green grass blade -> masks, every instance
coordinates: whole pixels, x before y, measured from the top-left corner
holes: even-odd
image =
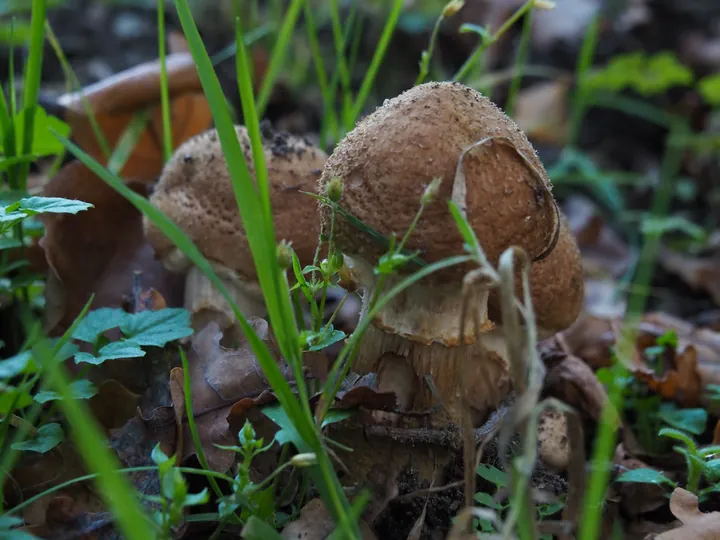
[[[126,164],[149,120],[149,111],[143,111],[135,114],[125,129],[108,161],[107,168],[114,174],[118,174]]]
[[[166,60],[165,18],[165,13],[164,8],[165,0],[157,0],[157,18],[159,59],[161,72],[161,106],[163,137],[163,153],[165,161],[169,160],[173,152],[173,146],[170,115],[169,94]]]
[[[327,149],[327,132],[330,131],[334,137],[338,129],[338,120],[334,105],[334,97],[329,85],[327,74],[323,61],[319,40],[312,10],[309,2],[305,2],[304,19],[307,30],[307,36],[315,67],[317,82],[323,98],[323,115],[321,133],[321,146]]]
[[[530,42],[532,34],[532,23],[535,9],[531,9],[524,15],[523,27],[515,61],[513,66],[514,72],[505,106],[505,112],[508,116],[513,117],[515,104],[520,88],[530,46]]]
[[[587,106],[587,91],[584,84],[589,70],[592,65],[593,60],[598,41],[601,19],[601,15],[596,15],[586,31],[577,60],[575,77],[577,85],[576,91],[572,105],[572,113],[568,143],[569,146],[574,146],[577,142],[579,131]]]
[[[25,73],[23,102],[24,118],[24,139],[22,143],[22,155],[31,154],[33,138],[35,112],[39,94],[44,45],[44,29],[46,14],[46,0],[33,0],[32,5],[31,28],[31,36],[29,50],[29,57]],[[26,186],[26,181],[29,170],[29,163],[19,164],[19,174],[16,180],[20,183],[16,187],[24,190]]]
[[[59,404],[72,428],[75,445],[90,468],[98,473],[97,483],[101,491],[101,495],[113,515],[119,529],[127,539],[150,540],[156,538],[156,532],[149,518],[143,511],[137,496],[128,480],[119,472],[120,464],[107,448],[104,438],[86,403],[81,400],[75,400],[69,384],[69,378],[63,366],[55,362],[51,347],[46,340],[40,340],[33,349],[35,357],[43,367],[44,373],[52,388],[63,397]]]
[[[72,67],[69,63],[50,24],[46,20],[46,32],[48,40],[56,55],[60,63],[67,82],[68,92],[81,92],[82,86]],[[112,153],[110,146],[105,135],[100,126],[90,102],[84,94],[79,95],[92,130],[101,151],[105,158],[109,158]]]
[[[285,16],[276,40],[266,74],[265,75],[257,101],[257,108],[261,116],[263,115],[279,72],[281,68],[301,10],[306,0],[293,0]]]
[[[404,4],[403,0],[394,0],[393,5],[372,59],[364,78],[355,101],[352,112],[351,123],[346,123],[345,127],[347,131],[350,131],[361,114],[374,83],[400,16]]]

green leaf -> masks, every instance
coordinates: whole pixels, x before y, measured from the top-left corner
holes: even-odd
[[[465,23],[460,26],[459,31],[461,33],[472,33],[477,35],[481,37],[483,42],[484,42],[490,39],[491,35],[486,27],[479,25],[471,23]]]
[[[508,485],[508,474],[500,470],[493,466],[489,466],[484,464],[480,464],[477,470],[477,474],[497,487],[504,487]]]
[[[697,435],[704,433],[708,418],[708,414],[706,410],[701,408],[687,409],[680,409],[673,403],[665,403],[660,406],[658,413],[659,418],[672,427]]]
[[[665,484],[674,487],[676,484],[661,472],[654,469],[643,468],[626,471],[616,478],[616,482],[637,483],[645,483],[661,485]]]
[[[191,506],[204,504],[208,502],[209,498],[209,492],[207,488],[204,488],[201,492],[194,494],[188,494],[185,499],[184,504],[186,506]]]
[[[697,447],[694,441],[690,436],[683,432],[679,430],[672,428],[663,428],[659,430],[658,435],[668,437],[677,440],[682,441],[691,452],[694,453],[697,451]]]
[[[131,315],[120,308],[109,308],[105,307],[90,311],[85,318],[83,318],[71,336],[75,339],[91,343],[95,343],[99,335],[108,330],[121,326]]]
[[[698,89],[707,103],[714,107],[720,106],[720,74],[715,74],[702,78],[698,84]]]
[[[32,360],[32,351],[24,351],[7,359],[0,361],[0,379],[9,379],[23,373],[35,373],[37,369],[36,365]]]
[[[2,237],[0,240],[0,250],[10,249],[20,247],[24,244],[15,238],[9,237]]]
[[[710,481],[714,483],[720,481],[720,459],[714,459],[705,463],[703,469],[704,473]]]
[[[86,379],[83,379],[71,382],[69,388],[74,399],[88,399],[97,394],[97,389],[93,383]],[[49,401],[61,400],[62,396],[58,393],[53,391],[41,391],[36,394],[34,400],[40,403],[45,403]]]
[[[33,403],[33,396],[25,389],[7,385],[0,383],[0,414],[6,415],[11,413],[17,409],[24,409]],[[12,411],[10,406],[14,404],[14,408]]]
[[[108,360],[143,357],[146,353],[135,344],[131,342],[120,341],[111,343],[101,348],[98,356],[89,353],[79,352],[75,354],[75,363],[87,363],[95,365],[99,365]]]
[[[331,324],[330,327],[323,329],[318,332],[308,331],[301,333],[301,339],[304,339],[309,351],[320,351],[344,339],[346,335],[343,331],[334,329]]]
[[[675,216],[657,217],[648,215],[643,218],[641,225],[641,229],[644,234],[660,237],[666,233],[675,231],[684,233],[696,241],[704,241],[708,233],[700,226],[680,216]]]
[[[281,428],[277,433],[275,438],[279,445],[283,445],[288,442],[291,442],[297,446],[302,443],[302,439],[294,427],[292,422],[288,417],[281,405],[277,404],[272,405],[267,405],[261,409],[263,413]]]
[[[616,56],[602,69],[590,75],[586,78],[587,89],[598,90],[606,90],[617,92],[629,88],[645,96],[661,94],[676,86],[687,86],[693,82],[693,74],[691,70],[680,63],[674,53],[667,51],[663,51],[648,57],[644,52],[635,52]]]
[[[490,494],[483,492],[478,492],[474,495],[473,499],[480,504],[494,509],[500,509],[504,506],[497,502]]]
[[[131,315],[121,326],[122,331],[132,343],[138,345],[162,347],[171,341],[189,336],[193,333],[190,323],[190,312],[183,308],[165,308],[157,311],[142,311]]]
[[[325,416],[322,423],[322,428],[330,424],[342,421],[352,416],[352,412],[348,410],[338,409],[330,409]]]
[[[256,516],[252,515],[247,521],[241,532],[241,537],[247,540],[282,540],[283,538],[273,527]]]
[[[33,129],[32,146],[29,153],[38,156],[58,155],[64,152],[64,145],[53,136],[52,130],[60,134],[65,137],[69,135],[70,131],[70,126],[58,118],[53,116],[49,116],[42,107],[36,106],[32,125]],[[18,112],[13,121],[15,132],[15,139],[17,144],[16,155],[24,155],[21,147],[24,136],[25,129],[26,109]]]
[[[44,454],[62,442],[65,437],[62,427],[56,423],[50,423],[42,426],[38,429],[36,435],[31,439],[25,441],[12,444],[11,449],[19,451],[30,451]]]
[[[78,212],[87,210],[95,206],[90,203],[84,202],[79,200],[56,197],[46,197],[34,196],[18,201],[19,209],[30,214],[52,213],[77,214]]]

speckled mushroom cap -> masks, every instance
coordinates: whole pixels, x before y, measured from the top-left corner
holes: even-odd
[[[458,162],[464,150],[486,138],[485,143],[468,152],[463,160],[466,186],[465,204],[468,219],[491,263],[495,264],[504,250],[513,245],[523,248],[534,261],[549,253],[558,238],[558,210],[551,193],[551,185],[543,166],[526,137],[514,122],[489,100],[476,91],[462,84],[433,82],[417,86],[390,100],[362,121],[339,144],[326,163],[319,185],[321,191],[333,177],[340,177],[344,183],[341,206],[387,239],[393,231],[401,238],[419,207],[422,194],[434,177],[442,180],[436,202],[427,207],[407,246],[408,250],[421,249],[424,261],[431,262],[463,253],[463,242],[446,204],[452,196]],[[336,242],[346,254],[373,261],[387,249],[339,215],[334,226]],[[427,281],[458,281],[472,268],[469,264],[454,267],[432,274]],[[322,220],[327,223],[330,217],[329,208],[321,206]]]
[[[219,138],[214,128],[190,139],[180,146],[166,165],[150,200],[185,232],[209,260],[225,266],[244,278],[255,280],[256,274],[251,252],[245,234]],[[271,202],[277,240],[290,241],[301,262],[307,265],[311,262],[318,242],[319,226],[316,200],[300,191],[314,192],[327,155],[304,139],[296,136],[263,129],[263,143],[268,172]],[[174,244],[145,217],[144,224],[146,236],[154,248],[159,259],[168,260],[176,253]],[[236,126],[236,132],[250,172],[254,176],[251,143],[245,126]]]
[[[531,295],[539,339],[543,339],[567,328],[573,324],[579,315],[584,301],[584,280],[582,258],[575,239],[565,216],[561,212],[558,239],[554,248],[547,257],[532,264],[529,274]],[[496,289],[490,293],[488,304],[488,314],[490,319],[497,323],[502,323],[499,294]],[[522,298],[520,274],[518,270],[515,284],[517,297]]]

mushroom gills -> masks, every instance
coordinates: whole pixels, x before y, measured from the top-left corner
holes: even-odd
[[[236,318],[232,309],[222,294],[217,290],[213,284],[197,266],[192,266],[188,271],[185,284],[185,307],[191,313],[191,325],[197,332],[213,321],[223,330],[234,326]],[[244,280],[236,273],[222,265],[213,264],[213,268],[242,314],[247,318],[252,317],[264,317],[267,313],[261,288],[258,283]]]

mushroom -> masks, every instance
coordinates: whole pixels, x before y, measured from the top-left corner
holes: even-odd
[[[264,317],[267,313],[254,262],[242,223],[221,145],[216,130],[209,130],[181,144],[167,163],[151,197],[150,201],[186,233],[207,258],[245,316]],[[319,237],[319,223],[315,201],[304,192],[314,192],[327,155],[304,138],[263,128],[263,142],[276,238],[290,243],[302,264],[311,264]],[[185,306],[192,314],[194,328],[201,329],[210,320],[215,320],[223,330],[233,325],[234,316],[226,301],[205,276],[152,222],[144,218],[145,233],[157,256],[169,270],[187,273],[185,291]],[[250,172],[254,176],[251,142],[246,127],[236,126],[236,132]]]
[[[570,448],[568,432],[567,418],[563,412],[554,410],[545,410],[540,414],[538,424],[538,455],[543,464],[552,471],[558,472],[562,472],[567,469],[570,459]]]
[[[583,299],[582,265],[577,245],[554,199],[545,169],[525,135],[497,106],[476,91],[458,83],[427,83],[413,88],[392,99],[361,121],[337,146],[326,164],[318,186],[322,193],[336,176],[344,182],[340,207],[386,238],[394,233],[401,237],[410,225],[425,189],[435,179],[441,179],[436,202],[427,207],[405,247],[409,251],[420,250],[420,257],[428,263],[463,253],[463,240],[445,202],[451,197],[460,204],[490,263],[496,265],[502,253],[513,245],[524,249],[532,262],[530,280],[540,337],[546,337],[570,325],[578,315]],[[405,289],[374,317],[359,347],[353,368],[357,373],[377,372],[380,386],[383,372],[396,376],[408,370],[404,367],[384,368],[387,362],[406,362],[417,381],[410,407],[416,411],[427,410],[441,402],[445,412],[432,415],[429,423],[442,426],[459,420],[463,402],[458,383],[462,379],[476,424],[481,421],[512,389],[497,291],[478,295],[474,306],[482,326],[477,336],[471,317],[467,317],[463,343],[459,343],[461,311],[466,290],[462,278],[477,266],[468,263],[439,270]],[[344,254],[348,277],[344,277],[345,286],[358,288],[363,298],[361,317],[368,316],[368,305],[379,281],[372,269],[386,248],[337,212],[334,228],[335,243]],[[416,268],[409,266],[385,282],[388,289]],[[324,227],[330,222],[332,211],[328,205],[319,206]],[[426,383],[429,374],[436,390]],[[401,394],[414,386],[405,384]]]

